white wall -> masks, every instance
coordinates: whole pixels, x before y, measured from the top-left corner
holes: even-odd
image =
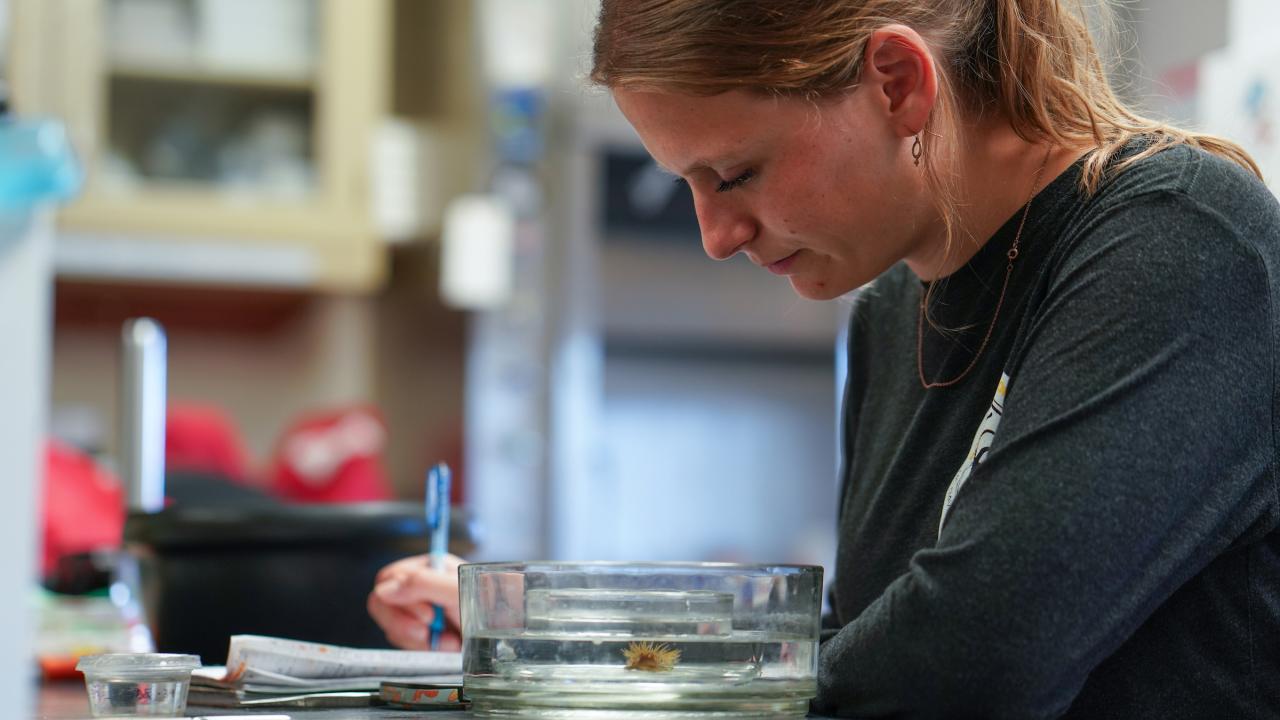
[[[1280,26],[1280,3],[1275,0],[1232,0],[1229,7],[1226,47],[1206,54],[1199,64],[1198,124],[1207,131],[1224,136],[1241,144],[1260,166],[1272,189],[1280,192],[1280,137],[1275,129],[1280,128],[1280,47],[1275,39]]]

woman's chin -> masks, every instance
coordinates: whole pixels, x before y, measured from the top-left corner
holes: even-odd
[[[845,287],[846,283],[835,283],[825,279],[812,279],[799,276],[791,276],[789,279],[796,294],[805,299],[817,301],[830,300],[842,296],[854,288]]]

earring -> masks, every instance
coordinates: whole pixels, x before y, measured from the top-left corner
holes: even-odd
[[[916,135],[911,149],[911,154],[913,158],[915,166],[919,167],[923,151],[923,147],[919,135]]]

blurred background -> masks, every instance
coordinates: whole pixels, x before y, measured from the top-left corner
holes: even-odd
[[[121,425],[121,326],[128,318],[153,317],[167,330],[166,472],[199,477],[199,497],[265,497],[286,503],[422,502],[424,471],[437,460],[451,463],[471,559],[615,559],[830,563],[834,553],[843,302],[810,303],[740,259],[717,264],[703,256],[688,191],[659,175],[605,94],[584,85],[595,7],[591,0],[0,0],[0,70],[8,109],[19,118],[53,118],[65,125],[86,180],[78,196],[58,209],[53,230],[53,314],[41,570],[49,584],[60,558],[119,545],[123,514],[119,456],[131,430]],[[1272,174],[1280,170],[1280,58],[1271,35],[1280,24],[1276,0],[1132,0],[1116,4],[1119,32],[1106,43],[1117,86],[1148,113],[1239,140]]]

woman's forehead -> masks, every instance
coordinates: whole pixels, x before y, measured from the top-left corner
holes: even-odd
[[[719,167],[741,156],[800,133],[809,133],[830,125],[831,118],[824,117],[833,107],[796,98],[769,96],[742,91],[735,91],[708,96],[648,90],[616,89],[613,94],[619,108],[635,128],[657,161],[671,172],[683,175],[696,166]]]

